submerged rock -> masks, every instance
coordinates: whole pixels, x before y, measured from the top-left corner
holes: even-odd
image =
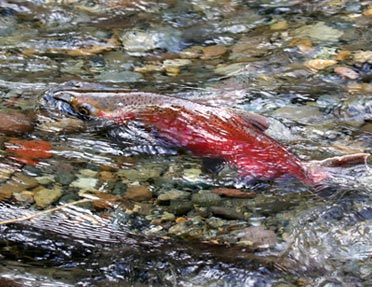
[[[18,193],[23,191],[29,189],[33,188],[39,185],[38,181],[34,178],[27,175],[21,173],[17,173],[8,181],[4,184],[0,186],[0,200],[10,199],[15,193]]]
[[[148,186],[140,185],[129,185],[124,195],[124,198],[136,201],[147,201],[151,199],[153,195]]]
[[[237,235],[238,241],[239,239],[238,244],[241,245],[255,246],[259,248],[266,247],[273,247],[275,246],[277,242],[277,238],[276,234],[272,231],[266,229],[261,226],[255,227],[257,226],[252,226],[240,231]]]
[[[29,132],[33,130],[34,126],[32,117],[28,116],[25,115],[17,111],[11,110],[4,110],[0,111],[0,134],[2,134],[10,136],[24,134]]]
[[[309,68],[314,71],[322,70],[334,65],[337,64],[337,61],[333,60],[318,59],[314,59],[305,62],[305,66]]]
[[[343,31],[338,30],[331,27],[327,25],[323,22],[318,22],[318,23],[311,25],[307,25],[299,28],[294,31],[294,36],[298,38],[301,38],[308,37],[316,41],[325,41],[334,42],[338,41],[343,34],[344,34]]]
[[[367,62],[372,64],[372,51],[360,51],[356,53],[355,53],[353,57],[355,62],[363,63]]]
[[[192,202],[195,204],[202,206],[209,206],[218,205],[220,202],[221,204],[222,199],[219,195],[209,191],[203,190],[202,190],[197,193],[192,195]]]
[[[301,123],[305,124],[309,124],[318,123],[322,121],[323,116],[319,109],[320,108],[318,108],[314,106],[307,106],[309,105],[302,106],[288,105],[286,106],[278,109],[274,111],[273,115],[274,117],[283,118]]]
[[[61,189],[57,187],[53,189],[47,189],[45,188],[38,191],[36,193],[34,197],[36,204],[38,208],[45,208],[51,204],[57,201],[62,195]]]
[[[190,193],[188,192],[174,189],[163,193],[159,195],[157,199],[159,202],[163,202],[179,200],[186,199],[190,197]]]
[[[136,56],[145,55],[145,54],[159,49],[162,50],[173,52],[179,51],[182,47],[182,43],[181,32],[175,29],[166,27],[162,28],[159,27],[155,29],[141,30],[136,29],[127,31],[121,34],[120,38],[122,45],[124,49],[128,54]]]

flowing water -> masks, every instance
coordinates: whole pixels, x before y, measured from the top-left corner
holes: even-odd
[[[301,1],[210,1],[204,0],[182,1],[172,0],[156,1],[0,0],[0,222],[0,286],[328,286],[369,286],[372,281],[372,172],[368,163],[337,169],[337,186],[330,197],[323,197],[298,181],[287,177],[253,185],[241,180],[236,170],[217,159],[209,160],[166,146],[154,144],[134,126],[110,134],[91,123],[68,116],[45,105],[44,95],[67,86],[102,91],[125,89],[172,95],[215,106],[242,109],[269,117],[270,127],[266,132],[305,161],[323,159],[347,154],[372,152],[372,9],[370,1],[345,0]],[[11,223],[4,221],[24,217],[28,218]]]

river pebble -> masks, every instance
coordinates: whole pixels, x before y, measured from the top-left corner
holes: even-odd
[[[239,240],[238,244],[241,245],[256,246],[257,248],[274,247],[277,243],[277,237],[275,233],[260,226],[256,227],[257,226],[253,226],[239,231],[237,235],[237,239]]]
[[[335,60],[315,59],[311,60],[309,60],[305,62],[305,66],[309,68],[314,71],[322,70],[334,65],[337,64],[337,61]]]
[[[236,43],[234,45],[231,49],[231,53],[229,58],[235,60],[250,59],[248,58],[263,56],[270,48],[270,44],[267,37],[262,35],[258,36],[244,36]]]
[[[30,132],[34,129],[34,126],[32,117],[28,116],[25,115],[17,111],[7,110],[3,110],[1,111],[0,112],[0,134],[11,136],[24,134]]]
[[[227,53],[227,48],[223,46],[219,46],[217,45],[213,46],[203,47],[203,56],[200,58],[205,59],[209,59],[218,58],[222,56]]]
[[[39,185],[38,181],[33,177],[31,177],[21,173],[16,173],[11,179],[4,184],[0,186],[0,200],[10,199],[11,198],[13,194],[22,192],[22,191],[33,188]]]
[[[202,173],[201,169],[197,168],[186,168],[188,169],[184,169],[183,174],[183,178],[188,181],[190,181],[190,182],[199,180]]]
[[[334,42],[338,41],[340,37],[344,34],[343,31],[335,29],[327,25],[323,22],[318,22],[318,23],[310,25],[306,25],[301,27],[297,29],[293,32],[295,37],[300,38],[309,37],[313,40],[318,41],[323,41]]]
[[[273,117],[282,118],[283,118],[305,124],[321,123],[323,116],[322,114],[317,107],[313,106],[301,106],[289,105],[278,109],[273,112]]]
[[[335,73],[336,73],[344,78],[355,80],[355,79],[359,78],[359,74],[352,69],[347,67],[346,67],[339,66],[334,68]]]
[[[89,191],[94,191],[98,190],[96,188],[98,183],[98,179],[97,178],[87,177],[80,176],[70,184],[70,187],[76,188],[80,190]]]
[[[210,190],[214,193],[225,196],[229,197],[242,198],[250,198],[255,197],[256,193],[254,192],[243,191],[238,189],[228,188],[217,188]]]
[[[227,76],[232,76],[236,74],[238,74],[244,71],[247,65],[246,63],[235,63],[231,64],[224,64],[216,65],[218,66],[214,69],[214,73],[218,75]]]
[[[360,51],[356,53],[355,53],[353,57],[353,58],[355,62],[359,62],[363,63],[365,62],[372,63],[372,51]]]
[[[100,75],[96,76],[96,79],[104,82],[115,83],[124,83],[137,82],[143,79],[143,77],[140,73],[129,71],[113,71],[109,70],[111,71],[106,71],[101,73]]]
[[[191,199],[193,203],[204,207],[205,206],[209,206],[218,205],[222,203],[222,199],[219,195],[207,190],[202,190],[197,193],[193,194]]]
[[[47,189],[45,188],[40,190],[35,193],[34,197],[36,205],[39,208],[45,208],[57,201],[62,195],[62,192],[60,188],[58,187],[56,187],[52,189]]]
[[[284,30],[288,29],[288,22],[285,20],[281,20],[275,23],[270,25],[270,29],[274,31],[277,31]]]
[[[168,211],[176,215],[176,216],[180,216],[185,215],[192,210],[193,210],[193,204],[191,200],[187,199],[188,200],[171,200],[169,204],[169,206],[164,206],[163,208]]]
[[[163,66],[168,76],[177,76],[181,71],[182,67],[184,67],[189,65],[192,63],[191,60],[187,59],[169,59],[171,60],[166,60],[163,62]]]
[[[37,127],[38,130],[41,130],[54,133],[75,133],[80,132],[84,130],[84,124],[81,120],[72,118],[62,118],[55,121],[41,121],[41,123]]]
[[[365,16],[372,17],[372,8],[371,7],[369,8],[364,11],[363,12],[364,17]]]
[[[127,199],[137,201],[147,201],[152,199],[153,195],[148,186],[140,185],[128,185],[127,188],[126,192],[124,194],[124,198]]]
[[[13,173],[17,171],[17,166],[11,165],[12,164],[1,163],[0,161],[0,181],[4,181],[9,179]],[[2,161],[3,159],[0,156],[0,158]]]
[[[144,167],[139,170],[137,169],[122,169],[117,172],[117,175],[125,180],[132,182],[138,181],[142,182],[146,181],[150,179],[154,179],[160,177],[162,170],[161,168],[156,168]]]
[[[179,237],[195,239],[199,239],[203,237],[204,233],[202,226],[206,226],[200,221],[196,221],[194,217],[194,222],[190,221],[178,223],[169,228],[168,233],[171,235]]]
[[[214,216],[220,217],[225,219],[234,220],[238,219],[242,220],[246,220],[247,219],[245,215],[240,212],[237,211],[233,208],[221,206],[214,206],[210,207],[210,210]]]
[[[51,183],[55,182],[55,176],[53,175],[43,175],[45,176],[41,176],[34,178],[42,185],[47,185]]]
[[[173,189],[174,190],[167,191],[161,194],[157,197],[157,201],[162,202],[173,201],[177,200],[181,200],[189,198],[191,196],[189,192]]]
[[[148,52],[153,51],[157,49],[162,49],[168,51],[175,52],[180,50],[182,46],[182,39],[180,31],[175,29],[166,27],[162,28],[157,26],[157,29],[140,30],[136,29],[134,30],[126,31],[120,35],[120,39],[123,47],[126,52],[131,55],[138,56],[144,55]]]
[[[176,217],[173,213],[165,212],[164,212],[161,217],[161,219],[160,217],[161,222],[174,221],[175,221]]]

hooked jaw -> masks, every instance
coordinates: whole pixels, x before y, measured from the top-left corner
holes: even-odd
[[[52,94],[53,100],[56,104],[55,106],[61,111],[75,117],[79,118],[83,120],[89,120],[95,117],[102,117],[102,111],[95,107],[94,103],[89,103],[88,99],[82,98],[78,95],[74,95],[74,92],[68,91],[59,91]]]
[[[56,92],[51,95],[52,99],[51,101],[53,105],[63,113],[76,117],[80,117],[75,108],[75,106],[76,98],[71,94],[63,91],[59,91],[61,92]]]
[[[72,94],[61,91],[62,92],[57,92],[53,94],[53,98],[56,100],[62,101],[71,105],[75,98]]]

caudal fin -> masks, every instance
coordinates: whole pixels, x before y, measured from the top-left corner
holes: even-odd
[[[345,185],[351,177],[346,175],[343,171],[347,169],[355,166],[362,165],[368,166],[367,160],[370,154],[366,153],[357,153],[353,154],[329,158],[319,161],[311,161],[306,164],[306,168],[308,175],[309,183],[314,187],[316,192],[321,196],[327,197],[334,194],[338,190],[340,189],[341,185]]]

